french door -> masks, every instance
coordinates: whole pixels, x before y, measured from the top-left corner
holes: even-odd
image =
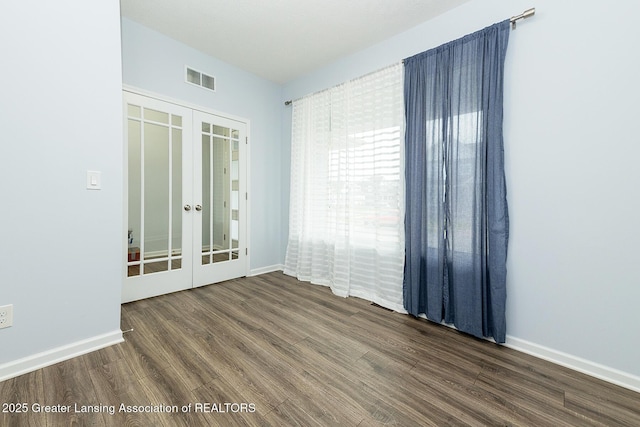
[[[126,189],[127,252],[126,275],[123,286],[123,303],[243,276],[247,273],[247,226],[246,151],[247,123],[125,91]]]
[[[198,195],[193,229],[195,254],[193,262],[193,277],[194,287],[246,275],[246,232],[247,202],[246,179],[246,126],[236,121],[194,110],[193,122],[199,134],[194,140],[194,192]]]

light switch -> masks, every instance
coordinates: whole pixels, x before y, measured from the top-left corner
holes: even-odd
[[[87,171],[87,189],[94,190],[100,190],[101,188],[101,172],[97,171]]]

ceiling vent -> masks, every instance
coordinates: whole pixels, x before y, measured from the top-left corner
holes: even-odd
[[[185,67],[186,71],[185,81],[192,84],[208,89],[215,92],[216,88],[215,81],[215,77],[206,74],[196,70],[189,67]]]

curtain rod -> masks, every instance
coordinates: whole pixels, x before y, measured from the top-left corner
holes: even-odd
[[[535,8],[531,8],[526,10],[522,13],[518,15],[514,16],[510,18],[510,22],[513,30],[517,29],[516,28],[516,22],[522,19],[525,19],[530,17],[534,15],[535,13]]]
[[[510,19],[511,27],[514,31],[516,28],[516,22],[522,19],[525,19],[530,17],[534,15],[535,13],[535,8],[530,8],[521,13],[521,14],[513,16]],[[291,105],[293,101],[292,100],[288,100],[284,102],[284,105],[287,106]]]
[[[384,67],[359,76],[351,79],[346,82],[341,83],[332,87],[335,87],[343,85],[347,83],[367,77],[379,72],[385,70],[400,64],[398,63],[394,63]],[[329,90],[332,88],[326,88],[312,93],[313,95],[321,93]],[[287,106],[291,105],[294,100],[284,101],[284,105]],[[310,95],[305,95],[295,100],[298,100]]]

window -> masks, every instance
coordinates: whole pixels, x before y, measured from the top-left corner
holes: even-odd
[[[285,272],[301,279],[330,286],[333,292],[342,296],[352,295],[368,299],[388,308],[402,311],[402,280],[404,264],[404,226],[403,111],[402,66],[398,64],[388,68],[319,93],[308,96],[293,103],[290,226]]]

